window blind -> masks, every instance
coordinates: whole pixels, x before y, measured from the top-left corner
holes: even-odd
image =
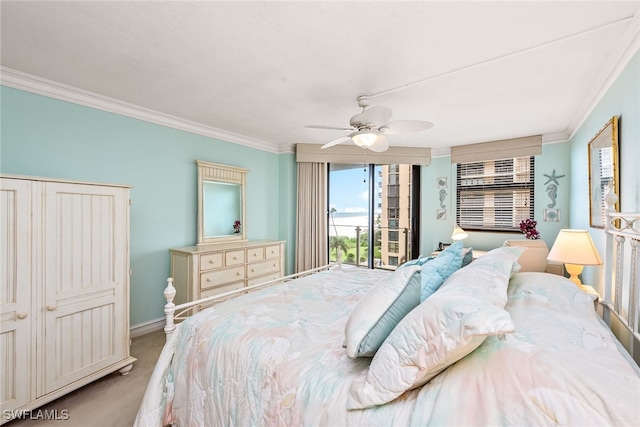
[[[519,230],[519,224],[523,219],[534,218],[534,178],[535,156],[478,162],[462,163],[457,164],[457,189],[456,194],[457,206],[456,221],[464,230],[505,231]]]

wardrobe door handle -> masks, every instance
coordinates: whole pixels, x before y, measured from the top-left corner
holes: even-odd
[[[57,309],[57,306],[52,304],[53,305],[47,305],[47,310],[49,311],[53,311]]]
[[[23,312],[19,312],[21,313],[17,313],[17,318],[22,320],[23,319],[27,318],[28,314],[29,313]]]

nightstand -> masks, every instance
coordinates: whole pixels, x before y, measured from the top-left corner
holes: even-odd
[[[599,308],[600,295],[598,293],[592,286],[584,285],[582,285],[582,289],[589,294],[593,295],[597,298],[594,301],[594,309],[598,312],[599,312],[598,308]]]

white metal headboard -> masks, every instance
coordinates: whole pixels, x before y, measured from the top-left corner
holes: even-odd
[[[640,317],[638,311],[640,304],[640,296],[638,289],[640,278],[638,245],[640,241],[640,213],[620,213],[611,208],[615,203],[617,196],[610,194],[607,198],[608,209],[605,228],[606,236],[605,267],[605,283],[603,301],[603,319],[640,367]]]

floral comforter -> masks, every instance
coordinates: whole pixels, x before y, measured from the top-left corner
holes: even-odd
[[[156,366],[135,423],[139,426],[175,425],[180,426],[273,426],[478,425],[640,425],[640,376],[622,355],[612,335],[596,316],[590,296],[548,274],[519,273],[510,282],[508,309],[517,331],[503,339],[491,337],[475,351],[449,368],[423,387],[407,392],[391,403],[364,410],[346,411],[347,393],[353,380],[366,373],[370,358],[349,359],[343,347],[345,325],[354,305],[376,281],[385,278],[386,271],[354,269],[323,272],[281,285],[248,294],[200,312],[186,320],[170,337]]]

